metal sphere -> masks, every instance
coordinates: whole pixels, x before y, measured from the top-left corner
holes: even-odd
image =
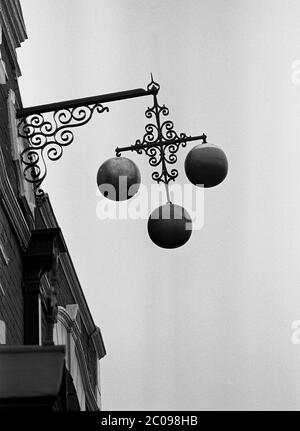
[[[148,232],[151,239],[155,244],[162,248],[171,249],[179,247],[185,244],[190,238],[192,231],[192,221],[187,211],[183,207],[170,203],[168,203],[155,209],[151,214],[148,221]]]
[[[137,193],[141,182],[141,177],[140,172],[136,164],[130,159],[123,157],[116,157],[106,160],[100,167],[97,174],[97,182],[100,192],[109,199],[116,201],[123,201],[129,199]]]
[[[228,171],[228,163],[227,158],[223,150],[216,146],[211,144],[199,144],[190,150],[185,161],[185,171],[188,178],[194,185],[207,188],[216,186],[224,180]]]

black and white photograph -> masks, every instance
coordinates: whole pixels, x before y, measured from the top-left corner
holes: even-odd
[[[300,0],[0,0],[0,413],[14,417],[63,414],[68,418],[94,417],[93,429],[201,428],[201,413],[298,412],[300,405]]]

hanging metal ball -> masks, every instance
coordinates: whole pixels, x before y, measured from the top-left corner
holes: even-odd
[[[97,174],[97,182],[100,192],[109,199],[116,201],[123,201],[129,199],[137,193],[141,182],[141,177],[140,172],[136,164],[130,159],[123,157],[116,157],[106,160],[100,167]]]
[[[162,248],[171,249],[179,247],[185,244],[190,238],[192,231],[192,221],[187,211],[183,207],[170,203],[168,203],[155,209],[151,214],[148,221],[148,232],[151,239],[155,244]]]
[[[191,183],[197,186],[206,188],[213,187],[221,183],[226,177],[228,170],[228,163],[227,158],[223,150],[212,144],[199,144],[190,150],[185,161],[185,171],[187,176]]]

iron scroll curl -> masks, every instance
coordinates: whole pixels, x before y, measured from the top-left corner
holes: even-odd
[[[21,119],[18,126],[19,137],[26,139],[29,144],[21,153],[21,160],[24,166],[24,175],[26,180],[34,185],[35,191],[35,195],[40,198],[44,197],[44,192],[40,187],[47,174],[47,160],[54,161],[58,160],[62,157],[64,148],[72,143],[74,139],[73,129],[89,122],[95,112],[100,113],[108,112],[110,108],[103,106],[100,102],[96,104],[59,109],[49,113],[39,113],[30,115]]]

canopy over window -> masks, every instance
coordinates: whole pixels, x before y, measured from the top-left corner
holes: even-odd
[[[51,410],[65,410],[66,406],[66,387],[65,364],[65,346],[5,346],[0,346],[0,408],[15,407],[42,407]]]

